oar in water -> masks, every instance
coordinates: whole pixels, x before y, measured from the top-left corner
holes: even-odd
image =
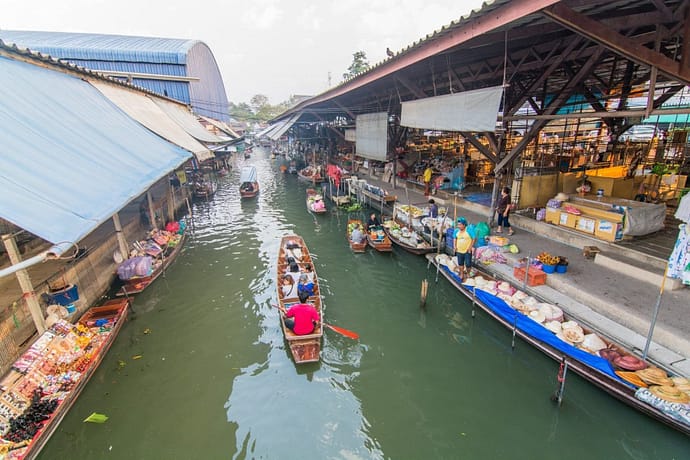
[[[331,325],[326,323],[321,323],[326,327],[342,335],[355,340],[359,339],[359,335],[355,332],[341,327]],[[275,308],[279,310],[285,314],[285,310],[279,306],[275,304],[270,304]]]

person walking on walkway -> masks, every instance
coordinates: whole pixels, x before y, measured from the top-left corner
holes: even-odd
[[[512,236],[514,232],[509,222],[509,216],[512,205],[511,204],[511,196],[510,198],[511,189],[507,186],[502,189],[501,194],[497,208],[497,212],[498,216],[497,221],[497,228],[496,233],[502,233],[504,226],[508,234]]]
[[[428,165],[426,169],[424,170],[423,175],[423,181],[425,186],[425,190],[424,192],[425,196],[429,196],[430,192],[430,187],[433,171],[431,167],[431,165]]]

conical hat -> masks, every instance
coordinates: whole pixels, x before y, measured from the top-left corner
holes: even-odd
[[[569,342],[576,344],[583,342],[584,338],[584,334],[581,329],[582,328],[578,329],[573,327],[574,328],[566,328],[562,329],[562,334],[566,339]]]
[[[631,355],[624,355],[613,359],[613,364],[618,367],[623,369],[632,371],[644,369],[647,367],[646,363],[638,358]],[[648,383],[655,383],[653,382],[649,382],[645,380]],[[644,378],[640,375],[644,379]]]

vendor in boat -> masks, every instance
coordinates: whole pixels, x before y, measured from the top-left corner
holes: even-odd
[[[299,304],[295,304],[286,311],[283,309],[285,316],[285,323],[286,327],[298,335],[304,335],[311,334],[314,330],[316,325],[320,319],[319,313],[312,304],[307,303],[308,295],[305,291],[299,292]]]
[[[381,225],[380,221],[377,217],[375,213],[372,213],[369,218],[366,225],[367,225],[367,231],[371,232],[380,229]]]
[[[361,244],[362,243],[366,240],[366,235],[362,232],[360,224],[356,224],[354,228],[351,233],[350,237],[353,242]]]
[[[472,263],[472,252],[474,244],[474,239],[467,230],[467,220],[463,217],[457,218],[457,230],[455,233],[455,253],[457,257],[457,264],[460,277],[464,280],[466,276],[470,271]]]

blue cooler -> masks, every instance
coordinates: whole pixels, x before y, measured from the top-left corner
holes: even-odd
[[[454,247],[454,243],[455,243],[453,235],[454,235],[455,228],[449,228],[446,230],[445,241],[446,247],[450,252],[454,254],[455,250]]]

